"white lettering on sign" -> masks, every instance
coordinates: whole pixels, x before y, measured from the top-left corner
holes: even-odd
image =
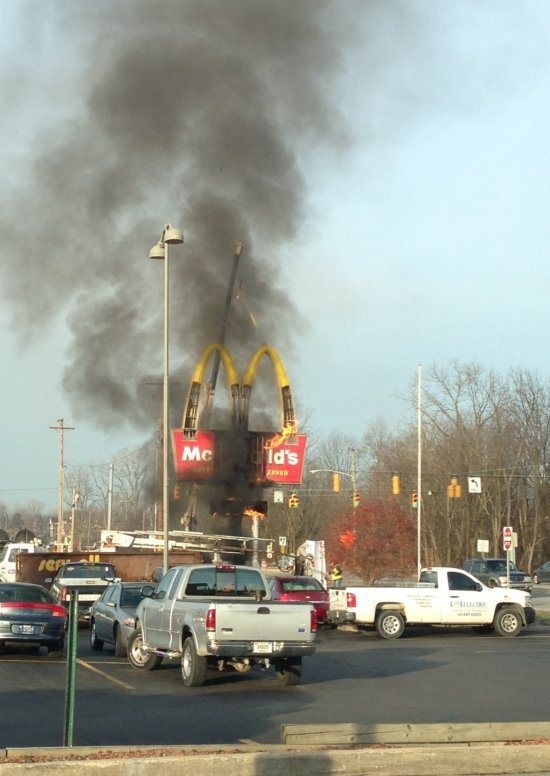
[[[213,456],[212,450],[206,449],[202,450],[196,446],[185,445],[182,450],[181,458],[182,462],[190,461],[203,462],[208,462],[212,460]]]
[[[277,450],[269,449],[267,459],[269,464],[286,465],[294,466],[299,462],[299,457],[297,453],[287,449]]]

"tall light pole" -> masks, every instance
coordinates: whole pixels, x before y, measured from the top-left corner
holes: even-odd
[[[164,353],[163,366],[163,495],[163,565],[165,574],[169,566],[169,485],[168,462],[169,408],[169,245],[183,243],[183,236],[182,231],[166,223],[158,243],[149,251],[149,258],[164,260],[164,313],[163,346]]]
[[[57,419],[57,426],[48,428],[60,432],[59,465],[58,490],[58,513],[57,524],[56,549],[59,553],[63,549],[64,531],[63,497],[64,491],[64,433],[69,430],[74,430],[74,427],[68,427],[64,425],[64,419]]]

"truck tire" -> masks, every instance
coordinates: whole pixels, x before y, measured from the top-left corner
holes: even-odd
[[[126,645],[123,643],[121,631],[120,627],[117,624],[115,627],[114,641],[115,645],[115,657],[126,657],[127,653]]]
[[[201,686],[204,682],[206,676],[207,666],[207,660],[206,656],[201,656],[197,653],[193,639],[190,635],[184,640],[183,644],[181,662],[181,672],[184,685],[188,687],[194,687]]]
[[[505,637],[513,637],[519,634],[523,626],[523,624],[520,613],[514,607],[503,607],[497,611],[494,620],[494,628],[498,635]]]
[[[382,610],[376,620],[376,629],[379,635],[386,639],[397,639],[401,637],[404,631],[405,623],[403,616],[399,611],[393,610]]]
[[[279,660],[275,662],[275,669],[277,682],[281,685],[286,686],[295,686],[299,684],[301,680],[301,660],[287,659],[289,660]]]
[[[90,638],[90,646],[93,651],[101,651],[104,644],[103,640],[99,639],[97,635],[95,622],[93,619],[91,623]]]
[[[162,661],[162,657],[158,655],[152,654],[147,655],[141,652],[142,638],[141,628],[137,627],[128,639],[127,655],[129,661],[133,668],[138,670],[149,671],[158,668]]]

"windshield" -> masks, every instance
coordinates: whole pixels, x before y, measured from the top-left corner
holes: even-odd
[[[496,559],[494,560],[487,560],[486,562],[488,567],[490,571],[498,572],[502,572],[506,573],[507,565],[506,560],[502,559]],[[518,570],[514,563],[510,561],[509,564],[509,570]]]
[[[85,579],[115,577],[115,571],[113,566],[106,564],[76,564],[72,565],[64,566],[60,575],[65,578],[78,578]]]

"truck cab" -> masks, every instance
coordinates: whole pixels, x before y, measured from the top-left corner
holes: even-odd
[[[15,543],[9,543],[5,544],[0,555],[0,582],[16,582],[16,558],[18,553],[34,553],[36,550],[36,544],[32,542],[19,542]]]

